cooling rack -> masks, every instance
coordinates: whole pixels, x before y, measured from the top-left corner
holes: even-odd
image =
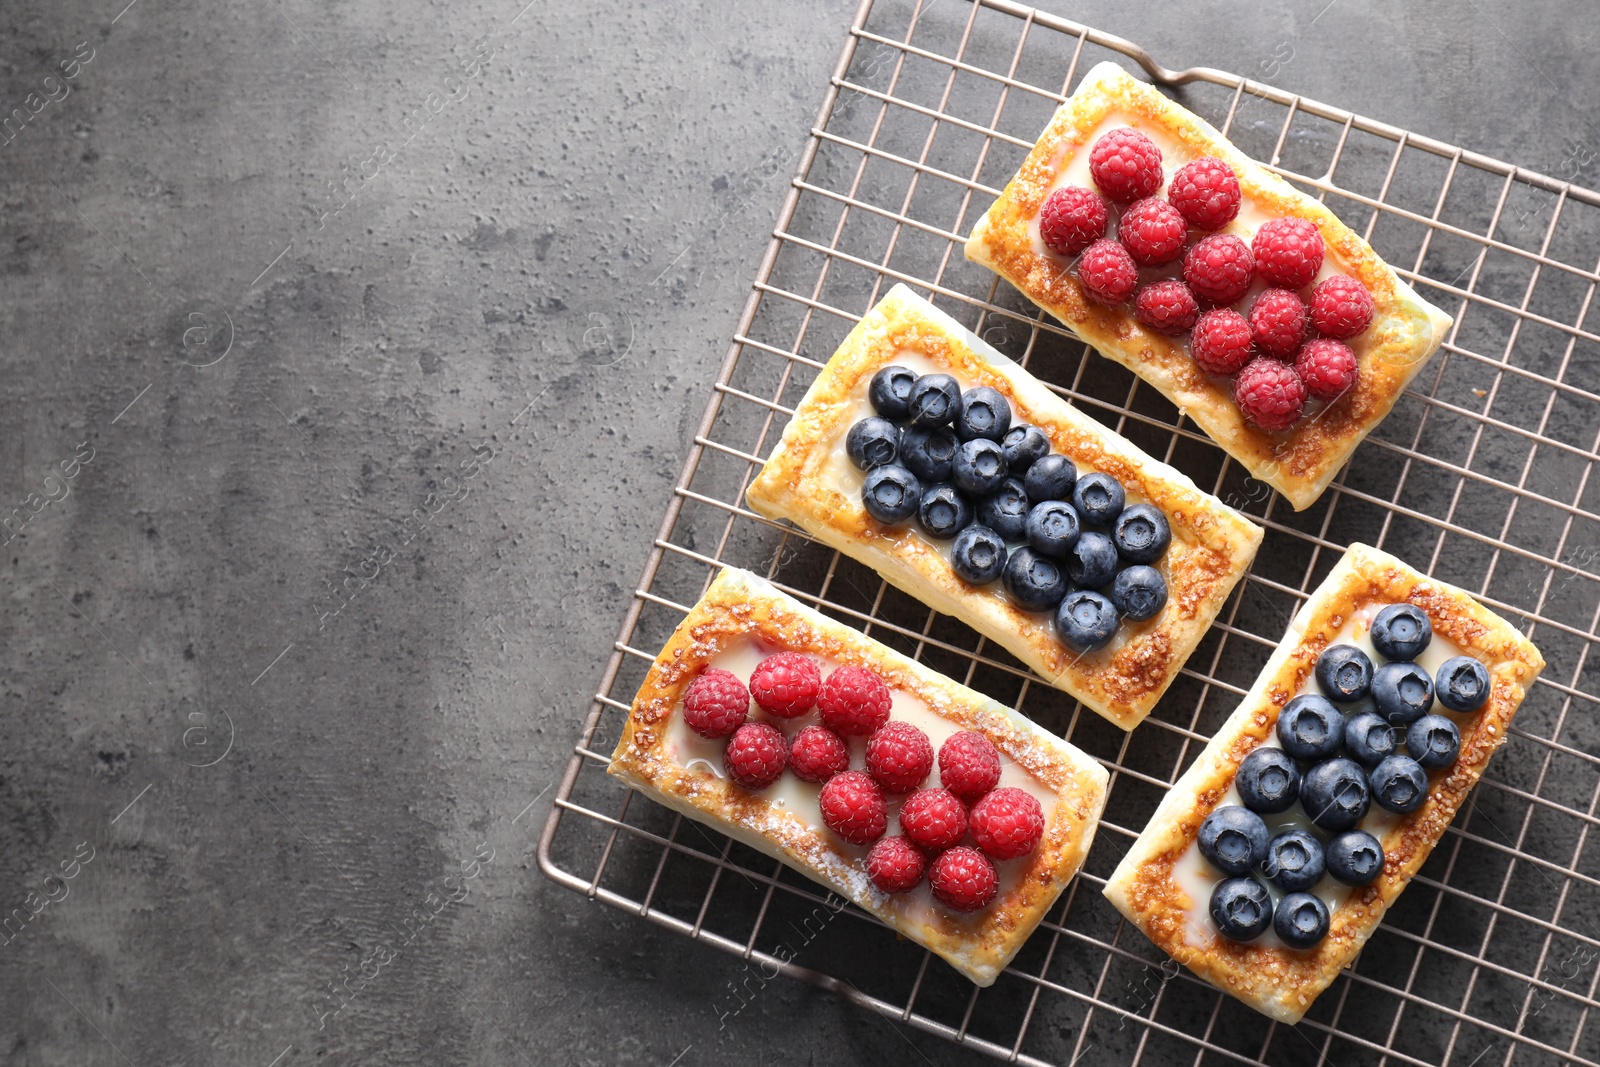
[[[893,1019],[1016,1063],[1597,1064],[1600,960],[1600,855],[1589,843],[1600,801],[1600,743],[1592,659],[1600,616],[1600,486],[1593,484],[1600,436],[1599,194],[1215,69],[1165,70],[1131,42],[1003,0],[864,0],[849,31],[754,285],[540,841],[541,868],[557,883],[744,958],[755,972],[803,978]],[[1253,568],[1152,718],[1128,736],[1035,679],[1005,652],[887,585],[872,571],[748,510],[742,496],[811,379],[860,315],[898,280],[912,285],[1089,413],[1260,521],[1268,535]],[[723,563],[762,572],[794,596],[1015,707],[1101,760],[1113,774],[1108,810],[1083,873],[999,982],[984,991],[852,907],[837,913],[814,884],[729,839],[635,795],[603,773],[632,696],[656,650]],[[1477,595],[1536,639],[1550,665],[1523,706],[1509,740],[1439,846],[1361,954],[1296,1028],[1277,1025],[1182,972],[1119,917],[1099,894],[1105,879],[1166,791],[1247,689],[1296,609],[1353,539],[1380,546]],[[1108,58],[1150,78],[1290,182],[1323,200],[1425,295],[1456,318],[1443,349],[1316,505],[1298,514],[1252,479],[1150,387],[1085,347],[960,253],[960,245],[1083,71]],[[1572,178],[1594,153],[1575,143],[1555,171]]]

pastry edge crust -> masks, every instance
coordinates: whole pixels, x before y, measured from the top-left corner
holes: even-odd
[[[1420,297],[1361,238],[1326,207],[1240,152],[1214,127],[1109,61],[1090,69],[1075,93],[1059,108],[1015,177],[975,226],[964,248],[967,258],[996,272],[1097,350],[1132,371],[1162,393],[1255,477],[1282,493],[1298,511],[1316,501],[1363,439],[1388,415],[1409,383],[1438,349],[1452,323],[1452,318]],[[1053,260],[1034,251],[1027,226],[1050,183],[1071,153],[1086,148],[1086,135],[1111,111],[1129,111],[1181,142],[1194,156],[1213,155],[1232,165],[1246,198],[1261,204],[1270,216],[1296,215],[1316,223],[1338,264],[1365,284],[1375,300],[1371,349],[1362,357],[1362,377],[1356,389],[1286,434],[1267,434],[1245,422],[1225,385],[1202,374],[1174,340],[1144,328],[1129,312],[1101,307],[1088,300],[1077,281]]]
[[[799,603],[757,576],[725,567],[667,641],[636,696],[608,770],[648,796],[689,817],[708,824],[832,889],[913,941],[934,952],[979,986],[991,985],[1049,911],[1086,859],[1106,800],[1109,772],[1089,756],[1008,708]],[[933,714],[984,734],[1011,760],[1058,794],[1056,804],[1032,863],[1008,897],[999,898],[976,919],[919,925],[899,917],[890,906],[894,899],[873,887],[859,863],[866,850],[840,845],[828,830],[812,830],[800,819],[706,771],[690,771],[674,764],[665,751],[668,719],[681,712],[682,692],[726,644],[753,637],[768,645],[868,666],[893,688],[919,697]]]
[[[1295,1024],[1344,967],[1348,966],[1380,923],[1385,912],[1425,862],[1506,735],[1514,714],[1545,662],[1535,646],[1514,627],[1459,589],[1423,575],[1393,556],[1355,542],[1299,612],[1249,692],[1192,765],[1169,791],[1102,891],[1115,907],[1156,945],[1210,983],[1280,1022]],[[1489,662],[1492,681],[1491,697],[1480,711],[1456,718],[1463,728],[1461,752],[1455,767],[1435,783],[1422,809],[1400,819],[1384,838],[1385,867],[1373,885],[1349,890],[1344,903],[1332,913],[1329,935],[1314,949],[1303,952],[1263,945],[1233,943],[1215,934],[1208,945],[1190,945],[1185,927],[1184,891],[1170,879],[1171,864],[1192,844],[1200,825],[1230,787],[1240,762],[1275,728],[1278,713],[1312,675],[1316,658],[1355,611],[1367,604],[1409,601],[1426,611],[1437,632]]]
[[[1198,489],[1189,478],[1068,405],[1028,372],[899,283],[855,327],[813,382],[768,460],[745,494],[751,509],[766,517],[790,519],[813,537],[872,568],[893,585],[940,612],[960,619],[1016,656],[1042,678],[1126,731],[1147,717],[1212,623],[1257,551],[1265,532],[1238,512]],[[1078,658],[1057,640],[1047,619],[1016,609],[1000,593],[973,589],[954,575],[946,561],[918,537],[902,537],[871,519],[858,500],[845,498],[815,484],[822,451],[845,434],[863,380],[911,346],[971,386],[985,384],[998,388],[1012,403],[1018,420],[1036,425],[1081,469],[1104,470],[1166,513],[1174,538],[1162,565],[1169,575],[1169,605],[1155,621],[1134,625],[1104,649]]]

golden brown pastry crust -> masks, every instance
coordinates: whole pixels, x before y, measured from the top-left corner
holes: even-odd
[[[1087,755],[1008,708],[795,601],[753,574],[727,567],[671,635],[639,689],[608,771],[677,811],[704,822],[824,884],[940,956],[979,986],[991,985],[1083,865],[1105,803],[1108,772]],[[682,697],[689,683],[722,651],[751,637],[770,647],[868,667],[895,690],[920,699],[934,715],[988,737],[1005,757],[1058,796],[1040,845],[1014,888],[975,916],[960,917],[936,908],[933,923],[910,922],[867,878],[862,865],[866,850],[843,842],[826,829],[814,830],[794,811],[782,809],[706,770],[690,770],[674,762],[666,741],[670,720],[681,713]]]
[[[1441,837],[1495,751],[1506,739],[1507,729],[1526,691],[1545,665],[1539,651],[1519,631],[1459,589],[1422,575],[1388,553],[1354,543],[1294,618],[1289,631],[1240,705],[1166,797],[1108,882],[1103,893],[1150,940],[1212,984],[1277,1020],[1294,1024],[1358,952]],[[1408,602],[1426,612],[1436,633],[1483,660],[1491,672],[1492,692],[1484,707],[1468,716],[1453,715],[1463,735],[1456,765],[1436,780],[1423,807],[1398,821],[1382,840],[1386,858],[1381,875],[1371,886],[1349,890],[1344,904],[1332,911],[1329,934],[1317,947],[1303,952],[1260,943],[1239,944],[1215,934],[1208,944],[1191,944],[1185,921],[1188,906],[1205,907],[1207,902],[1193,902],[1172,876],[1173,865],[1193,843],[1201,824],[1228,792],[1241,761],[1275,729],[1279,712],[1312,676],[1317,658],[1355,613],[1367,605]]]
[[[815,538],[877,570],[890,583],[1001,644],[1045,679],[1127,731],[1147,716],[1210,625],[1258,549],[1263,532],[1242,515],[1201,491],[1186,477],[1065,403],[1029,374],[901,284],[896,286],[857,325],[811,386],[769,460],[746,493],[751,508],[766,517],[790,519]],[[824,484],[831,451],[847,434],[873,373],[912,351],[959,379],[964,389],[989,384],[1009,398],[1017,421],[1037,425],[1082,472],[1097,470],[1117,478],[1127,488],[1129,504],[1146,500],[1165,513],[1172,531],[1172,543],[1159,567],[1168,579],[1169,603],[1161,615],[1142,623],[1124,623],[1110,645],[1081,657],[1057,641],[1048,616],[1019,610],[994,586],[978,590],[961,580],[931,542],[915,532],[913,523],[888,528],[869,517],[856,494],[843,494]]]
[[[1243,155],[1212,126],[1110,62],[1093,67],[1075,93],[1060,107],[1012,182],[975,227],[965,247],[966,258],[991,268],[1107,357],[1127,367],[1165,395],[1253,475],[1279,491],[1300,511],[1316,500],[1364,437],[1388,414],[1406,386],[1438,348],[1451,324],[1450,317],[1418,297],[1365,242],[1323,205]],[[1180,342],[1145,328],[1129,311],[1093,303],[1058,259],[1035,250],[1030,228],[1061,169],[1088,145],[1101,121],[1114,112],[1180,143],[1183,154],[1176,164],[1201,156],[1216,156],[1233,166],[1245,200],[1272,217],[1295,215],[1315,222],[1325,240],[1327,260],[1365,285],[1374,298],[1375,317],[1367,332],[1353,344],[1361,358],[1357,387],[1285,433],[1265,433],[1246,423],[1232,397],[1229,381],[1202,373]]]

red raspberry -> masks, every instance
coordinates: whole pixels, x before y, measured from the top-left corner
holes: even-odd
[[[1108,211],[1104,199],[1092,190],[1075,185],[1055,189],[1045,201],[1040,216],[1040,235],[1045,244],[1060,255],[1073,256],[1104,235],[1107,227]]]
[[[724,764],[730,778],[746,790],[759,791],[773,784],[782,775],[787,763],[788,744],[781,731],[769,723],[755,722],[740,726],[729,741],[724,751]]]
[[[749,712],[750,695],[743,682],[731,672],[717,668],[706,668],[689,686],[684,699],[683,718],[690,729],[701,736],[711,739],[730,737],[745,721]]]
[[[1313,397],[1327,402],[1335,399],[1355,385],[1358,375],[1358,361],[1352,350],[1342,342],[1330,339],[1314,339],[1302,348],[1295,361],[1295,368],[1303,380],[1307,391]]]
[[[904,721],[890,721],[878,729],[867,742],[866,768],[888,794],[908,793],[920,786],[932,770],[934,758],[931,743],[921,730]]]
[[[1306,399],[1306,386],[1294,368],[1276,359],[1257,357],[1240,371],[1234,387],[1235,400],[1245,417],[1263,430],[1275,432],[1288,429],[1301,415]]]
[[[830,729],[812,724],[801,729],[790,742],[789,767],[800,780],[812,783],[822,783],[848,768],[849,752],[843,740]]]
[[[1044,816],[1038,800],[1023,790],[1011,786],[993,790],[977,802],[972,809],[969,820],[974,839],[982,850],[998,860],[1017,858],[1033,851],[1041,840],[1044,828]]]
[[[1092,147],[1090,155],[1090,173],[1096,185],[1112,201],[1126,203],[1152,196],[1160,188],[1163,178],[1161,151],[1148,136],[1130,127],[1118,127],[1101,136]]]
[[[909,891],[920,883],[926,869],[926,857],[903,836],[884,837],[872,846],[866,859],[867,873],[876,887],[886,893],[895,894]]]
[[[1299,217],[1283,217],[1269,220],[1255,234],[1252,245],[1257,270],[1270,284],[1296,290],[1303,288],[1311,283],[1321,269],[1324,253],[1323,238],[1313,222]]]
[[[1080,257],[1077,268],[1079,279],[1087,295],[1096,302],[1107,305],[1117,305],[1133,294],[1138,280],[1137,266],[1129,252],[1118,242],[1102,238],[1090,245]]]
[[[1164,265],[1173,261],[1181,255],[1187,236],[1187,223],[1175,207],[1160,198],[1151,197],[1137,202],[1125,209],[1118,223],[1118,240],[1128,249],[1138,266],[1151,267]]]
[[[824,725],[844,736],[862,736],[871,734],[888,721],[892,704],[892,694],[884,682],[868,668],[845,664],[835,669],[823,683],[816,702]]]
[[[920,848],[932,852],[941,851],[958,844],[967,831],[968,822],[966,806],[952,793],[942,787],[917,790],[904,803],[898,816],[904,835]]]
[[[1176,335],[1190,330],[1196,323],[1199,313],[1198,303],[1186,285],[1178,280],[1167,280],[1140,287],[1135,300],[1135,314],[1141,323],[1163,334]]]
[[[1249,322],[1237,312],[1229,308],[1216,308],[1206,312],[1200,316],[1191,333],[1190,344],[1192,358],[1205,373],[1216,375],[1233,375],[1252,358],[1252,332]]]
[[[770,714],[783,718],[792,718],[806,713],[815,705],[821,684],[820,673],[815,663],[804,654],[793,652],[780,652],[763,659],[751,673],[749,687],[756,704]]]
[[[1239,212],[1242,196],[1236,175],[1227,163],[1214,157],[1200,157],[1179,168],[1173,175],[1168,185],[1167,198],[1191,225],[1206,231],[1218,230],[1233,220]]]
[[[1254,267],[1251,249],[1239,238],[1230,234],[1212,234],[1191,246],[1183,261],[1183,278],[1198,298],[1220,305],[1232,304],[1243,296],[1250,287]]]
[[[998,782],[1001,773],[1000,754],[993,744],[981,734],[968,731],[952,735],[942,743],[938,756],[941,784],[954,795],[969,802],[992,790]]]
[[[882,792],[872,777],[862,771],[845,771],[830,778],[820,791],[819,804],[825,825],[845,840],[858,845],[867,845],[883,835],[887,826],[886,806]]]
[[[1338,340],[1349,339],[1363,332],[1371,322],[1374,312],[1374,304],[1371,295],[1360,281],[1349,276],[1333,275],[1320,282],[1313,291],[1311,299],[1311,321],[1320,335]]]
[[[979,910],[993,901],[998,888],[998,876],[992,861],[981,852],[968,846],[958,846],[944,852],[933,862],[929,875],[933,895],[941,903],[954,911],[969,912]]]
[[[1250,310],[1249,321],[1253,341],[1258,352],[1281,359],[1291,359],[1305,339],[1308,314],[1306,306],[1294,292],[1286,289],[1266,289],[1257,296]]]

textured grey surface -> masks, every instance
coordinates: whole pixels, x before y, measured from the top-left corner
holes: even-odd
[[[988,1062],[794,983],[777,982],[724,1027],[717,1008],[738,962],[548,884],[534,864],[535,838],[726,344],[854,5],[831,3],[312,3],[26,2],[4,6],[0,104],[22,130],[0,148],[5,376],[0,385],[0,508],[27,518],[5,549],[4,713],[0,720],[0,913],[27,917],[0,949],[0,1059],[17,1064],[525,1063]],[[1142,42],[1167,66],[1220,66],[1488,153],[1554,172],[1574,141],[1591,141],[1600,30],[1585,8],[1559,4],[1238,2],[1173,5],[1045,2],[1044,7]],[[55,870],[73,871],[65,896],[33,915]],[[617,347],[596,355],[592,328],[608,329]],[[45,78],[90,51],[71,80]]]

